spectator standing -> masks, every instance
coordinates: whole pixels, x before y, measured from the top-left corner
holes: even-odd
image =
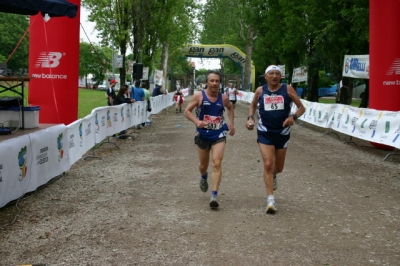
[[[129,86],[127,85],[123,85],[118,92],[115,98],[114,99],[114,105],[119,105],[125,103],[134,103],[135,101],[134,99],[130,99],[129,96]],[[126,134],[126,130],[124,130],[120,132],[119,131],[118,138],[121,138],[119,139],[127,138]],[[116,137],[115,134],[114,136]]]
[[[140,86],[140,81],[135,81],[135,83],[133,87],[132,87],[130,92],[130,96],[133,100],[134,98],[136,102],[143,101],[145,96],[144,91]]]
[[[114,104],[112,105],[119,105],[125,103],[134,103],[135,101],[135,99],[133,99],[129,98],[129,86],[124,84],[118,92],[114,99]]]
[[[114,89],[117,83],[115,79],[111,79],[109,84],[111,85],[107,88],[107,105],[110,106],[114,105],[113,100],[114,102],[115,95],[116,97],[115,89]]]
[[[144,99],[147,103],[147,112],[151,112],[151,110],[150,93],[147,87],[143,86],[142,85],[144,92],[145,96]]]
[[[159,95],[166,94],[166,92],[162,92],[162,85],[156,84],[156,85],[153,90],[152,95],[154,97],[158,96]]]

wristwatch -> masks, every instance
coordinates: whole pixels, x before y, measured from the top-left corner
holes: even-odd
[[[251,117],[254,121],[254,117],[252,116],[248,116],[247,120],[249,120]]]
[[[290,115],[292,116],[294,120],[297,120],[298,118],[299,117],[295,114]]]

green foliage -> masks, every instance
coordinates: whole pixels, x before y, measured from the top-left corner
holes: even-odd
[[[294,0],[207,0],[200,11],[196,11],[199,7],[195,0],[176,0],[172,1],[158,0],[83,0],[83,4],[92,11],[89,19],[96,22],[96,29],[102,34],[104,45],[109,46],[111,40],[109,26],[110,13],[117,22],[117,29],[113,37],[122,53],[125,44],[130,45],[133,52],[133,59],[153,69],[174,66],[174,71],[184,73],[189,70],[185,62],[177,52],[179,47],[197,40],[204,44],[232,44],[247,54],[247,58],[251,58],[256,68],[256,76],[260,75],[269,64],[285,64],[290,81],[294,68],[304,66],[308,67],[310,93],[309,100],[317,100],[317,88],[328,83],[326,76],[319,74],[322,69],[336,79],[335,84],[340,81],[344,54],[368,54],[368,0],[308,0],[301,2]],[[222,64],[223,73],[240,73],[241,69],[228,59],[223,59]],[[246,61],[245,78],[248,77],[248,61]],[[197,14],[199,18],[200,26],[195,26]]]
[[[7,63],[7,67],[13,71],[19,72],[23,69],[28,69],[28,53],[29,35],[28,33],[17,48],[17,46],[20,40],[29,26],[29,17],[27,16],[12,14],[4,13],[0,12],[0,31],[2,35],[0,39],[0,62],[4,62],[11,56]],[[13,55],[10,55],[13,53],[14,49],[16,49]]]
[[[97,83],[104,80],[106,72],[111,72],[111,60],[112,54],[111,50],[107,47],[101,47],[97,45],[91,45],[90,43],[82,42],[80,43],[79,76],[82,77],[86,77],[90,74],[94,75],[93,76],[93,80]]]
[[[150,67],[150,71],[155,68],[159,69],[163,69],[163,57],[169,54],[162,54],[161,47],[166,48],[170,55],[185,43],[189,42],[193,39],[195,28],[193,19],[197,6],[194,0],[178,0],[170,1],[150,0],[144,1],[140,0],[83,0],[83,5],[89,8],[91,13],[89,17],[90,21],[96,22],[96,28],[103,37],[103,45],[107,46],[111,41],[109,20],[112,18],[116,21],[116,29],[113,35],[114,41],[118,46],[120,52],[124,56],[129,45],[133,52],[132,59],[137,62],[141,62],[146,66]],[[121,77],[125,70],[121,68]],[[180,60],[177,59],[174,63]]]

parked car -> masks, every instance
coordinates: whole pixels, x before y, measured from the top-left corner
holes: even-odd
[[[107,90],[108,86],[106,83],[106,81],[104,81],[98,85],[97,88],[99,90]]]

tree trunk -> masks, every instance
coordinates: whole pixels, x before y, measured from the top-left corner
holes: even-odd
[[[309,83],[308,81],[309,88],[307,92],[307,100],[313,102],[318,102],[318,89],[319,75],[317,70],[316,73],[311,74],[310,72],[308,73],[312,76],[309,77]]]
[[[251,84],[251,72],[252,62],[251,62],[253,47],[253,41],[250,41],[246,46],[246,57],[244,75],[244,86],[243,90],[248,91],[254,91],[255,89],[256,84]]]
[[[163,72],[163,78],[164,82],[163,87],[166,92],[168,91],[168,82],[167,78],[168,74],[168,43],[166,42],[165,41],[162,45],[162,52],[161,65],[161,69]]]
[[[351,104],[352,98],[352,94],[353,84],[351,79],[347,77],[343,77],[342,81],[342,85],[340,89],[339,87],[338,103],[349,105]]]
[[[369,100],[369,79],[367,79],[366,82],[366,86],[364,92],[361,93],[361,101],[359,107],[360,108],[368,108]]]

